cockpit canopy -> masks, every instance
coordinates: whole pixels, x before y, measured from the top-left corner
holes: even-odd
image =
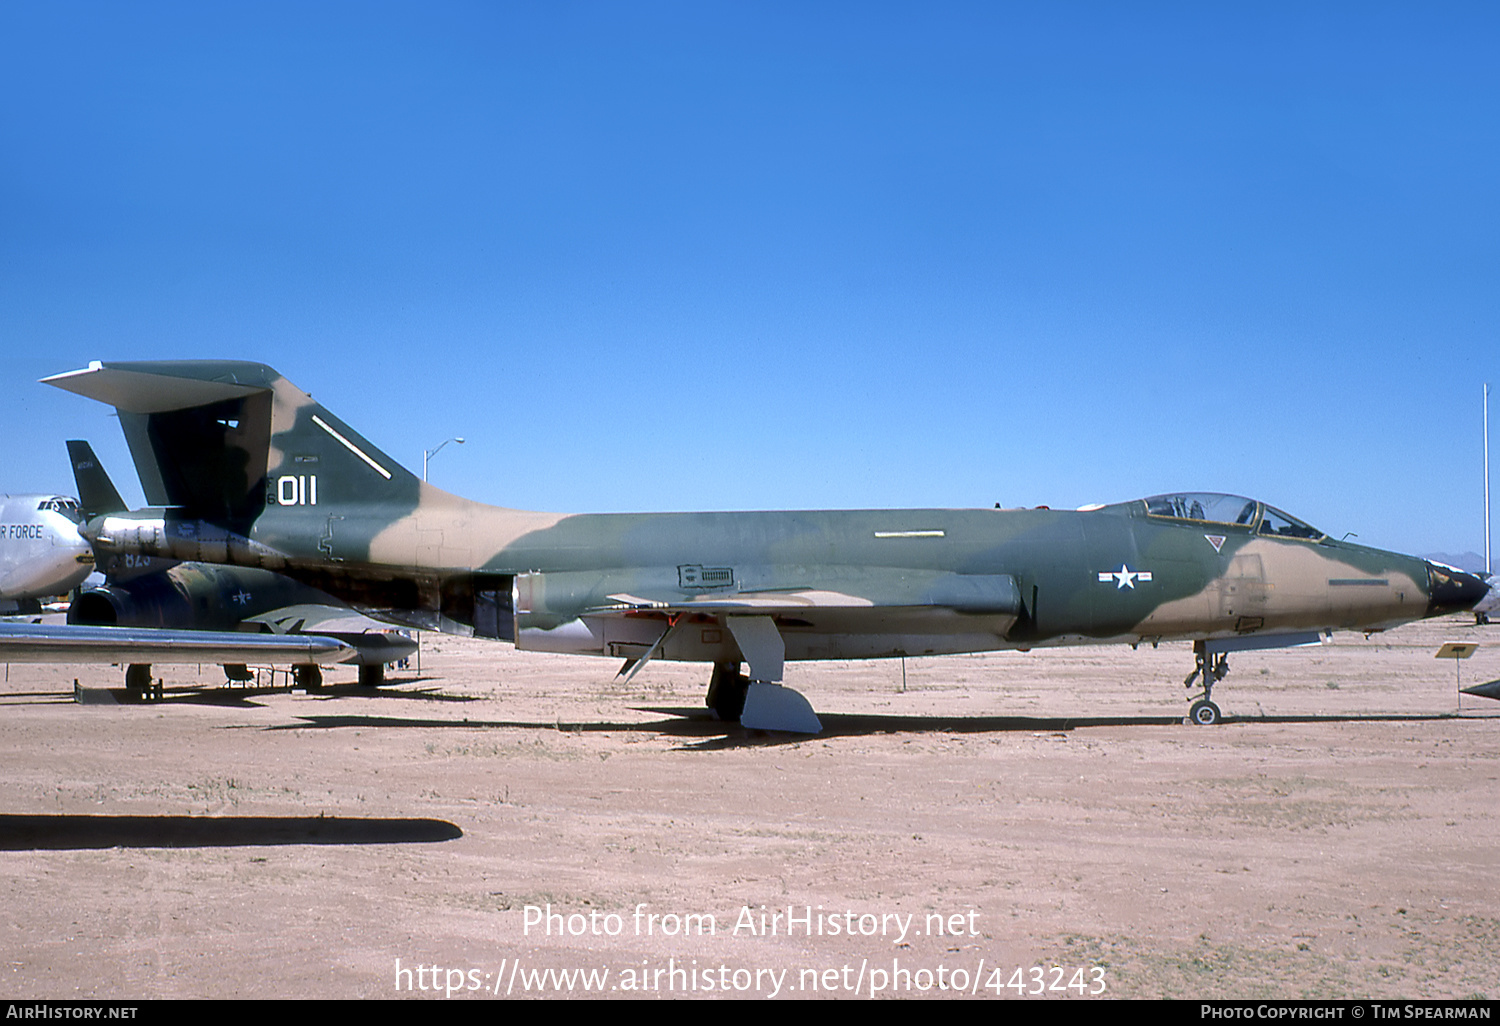
[[[38,510],[45,511],[52,511],[60,513],[75,523],[82,521],[82,515],[80,505],[77,500],[67,497],[56,496],[42,500],[38,505]]]
[[[1176,493],[1154,496],[1144,500],[1147,516],[1246,527],[1258,535],[1316,541],[1326,537],[1323,532],[1271,506],[1246,497],[1215,493]]]

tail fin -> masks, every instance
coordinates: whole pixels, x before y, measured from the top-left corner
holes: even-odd
[[[45,378],[43,382],[113,405],[118,413],[149,504],[177,507],[177,515],[203,520],[244,533],[268,507],[303,507],[308,512],[333,515],[348,506],[380,506],[381,512],[399,514],[416,508],[422,482],[267,365],[232,361],[168,361],[164,362],[92,363],[85,369]]]
[[[97,515],[124,511],[128,508],[95,455],[89,443],[81,440],[68,440],[66,444],[73,470],[79,498],[85,519],[90,519]]]

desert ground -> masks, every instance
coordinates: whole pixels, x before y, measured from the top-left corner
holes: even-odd
[[[125,704],[118,667],[9,665],[0,686],[0,909],[0,993],[9,998],[406,998],[459,1001],[528,996],[866,996],[1070,999],[1282,997],[1495,998],[1500,982],[1500,702],[1458,695],[1456,686],[1500,678],[1500,629],[1453,617],[1304,649],[1240,654],[1215,694],[1227,720],[1216,728],[1184,725],[1190,646],[1079,648],[893,661],[790,665],[787,681],[807,695],[827,729],[816,737],[766,734],[715,721],[702,706],[707,667],[655,663],[623,687],[611,661],[521,653],[499,643],[426,635],[415,665],[372,693],[339,668],[321,691],[225,687],[218,667],[163,667],[163,701]],[[1433,658],[1443,641],[1482,642],[1461,666]]]

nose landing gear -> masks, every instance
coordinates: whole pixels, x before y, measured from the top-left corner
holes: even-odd
[[[1229,670],[1226,652],[1208,652],[1204,642],[1198,640],[1194,646],[1196,661],[1195,668],[1184,681],[1185,688],[1192,688],[1195,680],[1202,678],[1203,696],[1191,704],[1189,712],[1189,720],[1196,725],[1209,726],[1218,724],[1222,717],[1220,709],[1211,699],[1213,686],[1227,674]]]
[[[1190,689],[1201,676],[1203,693],[1190,707],[1188,718],[1196,725],[1211,726],[1221,722],[1221,712],[1212,699],[1212,688],[1229,672],[1226,653],[1302,646],[1320,643],[1324,636],[1317,630],[1267,634],[1247,634],[1233,637],[1194,641],[1196,667],[1183,683]]]

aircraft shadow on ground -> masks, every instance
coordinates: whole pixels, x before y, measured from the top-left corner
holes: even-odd
[[[146,703],[137,702],[125,688],[107,689],[119,704],[133,705],[138,704],[163,705],[184,704],[232,707],[264,707],[256,698],[304,690],[285,686],[246,686],[225,684],[199,687],[165,688],[162,697]],[[385,685],[375,688],[363,686],[357,683],[325,684],[305,694],[313,698],[340,698],[395,699],[444,703],[467,703],[482,700],[476,696],[446,694],[437,687],[410,689],[401,686],[439,679],[434,677],[414,677],[388,681]]]
[[[514,729],[569,733],[632,732],[683,738],[687,750],[712,750],[797,743],[806,740],[902,733],[933,734],[971,734],[1021,732],[1063,732],[1093,727],[1187,726],[1181,716],[1028,717],[1006,716],[986,717],[904,716],[820,713],[823,730],[816,736],[759,730],[715,719],[705,708],[637,707],[638,711],[659,714],[667,718],[649,722],[596,721],[592,722],[404,718],[360,715],[314,715],[298,717],[300,722],[263,728],[270,731],[311,729],[374,728],[415,728]],[[1414,722],[1461,718],[1453,713],[1406,715],[1320,715],[1225,717],[1220,727],[1191,727],[1199,731],[1212,731],[1229,725],[1263,723]]]
[[[178,848],[296,845],[345,845],[441,842],[464,836],[458,825],[442,820],[414,818],[139,816],[81,815],[0,815],[0,851],[124,848]]]
[[[1453,713],[1409,715],[1323,715],[1224,717],[1219,727],[1192,727],[1180,716],[1023,717],[1011,716],[981,717],[903,716],[826,713],[818,715],[824,729],[818,735],[800,735],[744,729],[736,725],[717,724],[719,735],[685,747],[701,750],[729,748],[750,744],[782,744],[811,738],[826,739],[902,733],[929,734],[973,734],[1027,732],[1064,733],[1079,729],[1103,727],[1145,727],[1172,726],[1201,731],[1212,731],[1226,725],[1265,723],[1406,722],[1457,719]],[[688,714],[687,710],[656,709],[652,712]]]

